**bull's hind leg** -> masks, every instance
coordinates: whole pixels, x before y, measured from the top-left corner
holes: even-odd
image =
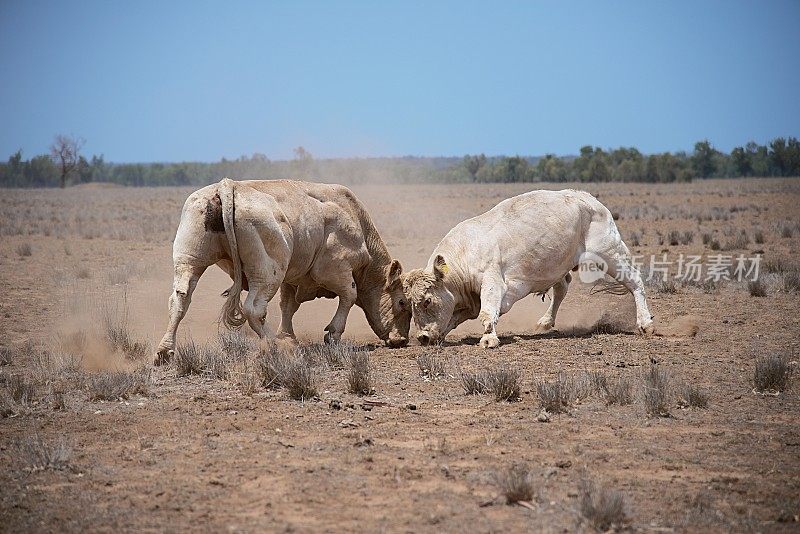
[[[280,308],[281,310],[281,321],[279,329],[279,335],[295,338],[295,334],[293,328],[293,316],[299,308],[300,304],[297,299],[297,287],[284,282],[281,286]]]
[[[571,276],[568,272],[565,277],[552,287],[553,293],[551,302],[549,308],[537,323],[537,331],[544,332],[549,330],[554,327],[557,313],[560,306],[567,293],[569,285],[571,281]]]
[[[270,302],[277,292],[280,286],[280,281],[274,281],[255,284],[251,282],[247,297],[242,307],[242,311],[250,326],[260,338],[269,338],[273,337],[266,323],[267,307]]]
[[[622,240],[618,238],[610,241],[607,246],[592,249],[587,247],[587,251],[595,253],[606,262],[607,274],[622,284],[634,297],[637,313],[637,327],[641,333],[649,334],[653,333],[653,323],[651,314],[648,307],[645,295],[644,285],[639,272],[633,264],[629,250]]]
[[[175,264],[175,270],[173,291],[169,299],[169,312],[170,316],[168,328],[157,348],[154,365],[160,365],[166,363],[174,355],[175,347],[175,339],[178,326],[188,310],[193,292],[200,277],[207,267],[183,263]]]

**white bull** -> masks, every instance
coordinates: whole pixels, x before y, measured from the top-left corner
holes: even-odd
[[[170,318],[168,328],[157,350],[156,363],[167,361],[174,352],[177,327],[187,310],[197,282],[207,267],[216,264],[234,278],[223,309],[222,320],[227,327],[239,327],[246,321],[260,337],[269,335],[265,322],[268,302],[281,290],[281,333],[293,337],[292,317],[301,303],[318,297],[339,298],[338,307],[326,330],[325,341],[338,341],[343,333],[350,308],[355,304],[362,308],[373,331],[390,346],[403,346],[407,341],[411,317],[402,288],[400,262],[392,259],[364,207],[350,190],[342,186],[284,180],[235,182],[225,179],[192,193],[185,203],[173,247],[174,285],[169,301]],[[248,292],[244,304],[239,300],[242,289]]]
[[[570,272],[588,257],[600,264],[605,271],[633,294],[636,304],[638,329],[645,334],[653,331],[652,318],[647,306],[643,283],[608,209],[589,193],[573,190],[553,191],[537,190],[504,200],[487,212],[458,224],[438,244],[424,269],[414,269],[404,276],[404,289],[412,304],[413,319],[419,330],[418,339],[423,344],[438,342],[464,320],[479,318],[485,330],[479,344],[486,349],[499,346],[496,327],[499,317],[510,310],[515,302],[530,294],[554,290],[550,307],[538,322],[539,330],[547,330],[554,326],[557,312],[571,281]]]

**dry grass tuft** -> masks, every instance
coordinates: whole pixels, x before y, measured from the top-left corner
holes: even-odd
[[[133,371],[105,371],[94,374],[86,375],[86,385],[89,401],[110,401],[126,399],[131,395],[137,394],[145,396],[149,393],[149,389],[151,378],[149,368],[143,367]]]
[[[425,349],[416,359],[421,375],[426,378],[432,379],[445,376],[446,370],[446,360],[442,355],[440,349]]]
[[[4,366],[12,364],[13,359],[13,355],[14,353],[12,349],[8,347],[0,347],[0,366]]]
[[[350,358],[348,377],[349,392],[360,396],[367,395],[372,395],[375,391],[373,386],[369,358],[369,353],[366,351],[355,351]]]
[[[793,370],[788,357],[774,354],[764,356],[756,358],[753,383],[756,391],[762,393],[776,393],[784,391],[788,385],[792,375]]]
[[[789,292],[800,292],[800,271],[795,270],[791,271],[783,273],[783,287],[784,291]]]
[[[191,340],[186,343],[177,347],[172,363],[175,367],[177,377],[182,377],[192,375],[199,375],[203,372],[206,359],[205,354],[209,348],[205,345],[200,345]]]
[[[128,359],[136,361],[145,359],[150,352],[148,345],[143,342],[139,342],[134,340],[131,334],[127,311],[121,313],[117,310],[108,308],[103,311],[103,323],[106,339],[112,350],[118,350]]]
[[[644,400],[647,413],[651,416],[658,416],[667,417],[670,415],[669,410],[669,383],[670,379],[669,374],[666,370],[662,369],[656,364],[651,364],[648,370],[643,373]]]
[[[621,405],[629,405],[633,403],[633,385],[631,381],[624,377],[620,377],[609,383],[605,398],[607,404],[610,405],[614,404]]]
[[[549,413],[562,413],[567,412],[572,404],[588,397],[592,390],[602,386],[606,379],[597,374],[583,373],[579,376],[571,375],[560,371],[555,380],[551,381],[542,380],[537,383],[537,392],[541,406]]]
[[[37,397],[37,393],[36,384],[29,379],[29,377],[22,375],[10,375],[5,378],[5,387],[8,395],[13,402],[19,405],[26,406],[31,404]]]
[[[688,407],[707,408],[708,404],[708,395],[697,387],[691,384],[685,383],[679,387],[677,392],[678,398],[678,407]]]
[[[505,496],[507,504],[514,504],[520,502],[529,502],[534,498],[535,490],[532,473],[528,467],[522,464],[515,464],[504,472],[496,473],[495,477],[495,481],[501,493]]]
[[[261,380],[262,385],[267,388],[281,388],[284,384],[284,380],[287,374],[287,370],[290,365],[290,356],[273,342],[261,347],[257,355],[256,360],[260,370]]]
[[[16,253],[21,257],[28,257],[32,256],[32,246],[28,243],[22,243],[24,244],[17,245],[15,249]]]
[[[317,343],[304,347],[303,351],[306,359],[314,364],[323,364],[332,369],[344,369],[348,367],[351,360],[357,352],[363,351],[363,349],[347,341],[340,341],[332,343]]]
[[[490,389],[488,377],[486,371],[480,371],[474,372],[461,370],[459,373],[462,385],[467,395],[473,395],[486,393]]]
[[[486,373],[486,382],[496,401],[515,401],[520,398],[521,390],[521,374],[519,370],[508,367],[502,367],[489,370]]]
[[[754,280],[748,281],[748,290],[751,296],[756,297],[767,297],[767,290],[766,286],[762,280],[758,279]]]
[[[302,401],[311,399],[317,396],[316,379],[314,370],[302,357],[296,357],[291,359],[286,371],[283,383],[287,390],[290,398]]]
[[[218,341],[221,351],[231,360],[235,362],[246,359],[254,350],[254,343],[240,330],[226,330],[219,333]]]
[[[38,435],[26,437],[16,442],[14,447],[19,460],[31,471],[38,471],[50,469],[59,470],[70,468],[69,460],[71,456],[71,449],[63,442],[59,442],[52,444],[46,442]]]
[[[621,493],[596,486],[591,480],[583,478],[580,483],[579,489],[580,495],[580,512],[583,518],[594,528],[601,532],[605,532],[615,527],[622,527],[626,521],[626,516],[624,508],[624,499]]]

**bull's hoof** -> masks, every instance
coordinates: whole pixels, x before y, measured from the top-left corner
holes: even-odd
[[[159,366],[167,364],[174,356],[175,352],[173,349],[160,349],[154,357],[153,366]]]
[[[481,348],[489,349],[493,349],[499,347],[499,339],[496,334],[486,334],[482,336],[479,344]]]
[[[324,343],[327,344],[334,344],[339,342],[341,335],[337,336],[334,332],[328,331],[327,331],[324,336]]]
[[[638,330],[639,328],[639,332],[643,335],[650,335],[654,334],[655,328],[654,330],[654,325],[653,321],[650,321],[650,322],[643,325],[639,325]]]
[[[536,329],[535,329],[537,333],[542,333],[547,332],[554,327],[554,321],[546,318],[543,318],[538,321],[536,325]]]

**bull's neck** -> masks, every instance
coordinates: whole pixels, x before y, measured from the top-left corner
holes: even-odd
[[[388,331],[382,319],[381,300],[390,262],[387,253],[386,258],[373,259],[362,271],[354,273],[358,292],[356,302],[363,310],[368,323],[376,335],[382,339],[388,339]]]

